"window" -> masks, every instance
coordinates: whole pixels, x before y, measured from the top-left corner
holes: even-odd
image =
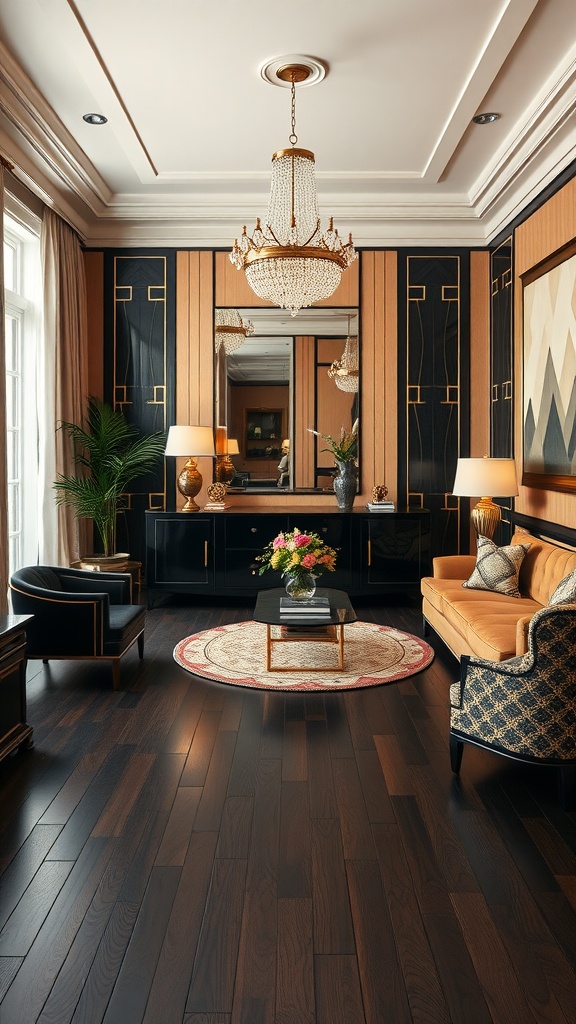
[[[38,462],[37,371],[39,356],[41,314],[40,225],[39,219],[13,197],[7,195],[4,222],[5,325],[6,343],[6,426],[8,493],[9,573],[23,565],[37,562],[38,557]]]

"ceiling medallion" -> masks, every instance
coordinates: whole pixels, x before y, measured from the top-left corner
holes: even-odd
[[[324,65],[312,58],[291,56],[287,58],[277,58],[261,67],[261,74],[265,81],[291,89],[291,132],[289,138],[291,148],[277,151],[272,157],[272,174],[268,210],[264,229],[258,217],[252,236],[248,235],[244,226],[240,241],[235,241],[229,257],[236,268],[244,270],[249,285],[258,296],[290,311],[294,317],[299,310],[332,295],[339,284],[342,272],[357,258],[351,235],[346,243],[342,242],[331,218],[327,230],[322,232],[318,208],[314,170],[314,153],[297,147],[295,100],[296,87],[321,80],[326,72]]]

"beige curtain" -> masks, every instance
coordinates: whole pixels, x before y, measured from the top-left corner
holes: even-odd
[[[53,211],[46,209],[43,219],[42,238],[42,252],[44,279],[44,325],[47,345],[54,351],[55,434],[56,444],[55,467],[57,473],[70,473],[74,470],[73,453],[66,435],[56,428],[61,421],[80,423],[84,421],[88,382],[88,345],[86,284],[84,263],[79,239],[73,230]],[[58,511],[58,539],[57,556],[59,564],[65,565],[87,553],[88,524],[77,521],[68,506],[59,506]]]
[[[9,556],[8,533],[8,500],[6,434],[6,384],[5,361],[5,305],[3,251],[4,175],[5,167],[4,161],[0,157],[0,236],[2,243],[0,251],[0,412],[3,418],[2,427],[0,431],[0,614],[6,614],[8,610],[8,576]]]

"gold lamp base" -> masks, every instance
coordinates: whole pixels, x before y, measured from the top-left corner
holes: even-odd
[[[203,478],[198,470],[195,458],[190,457],[178,477],[177,483],[179,491],[187,500],[181,511],[186,512],[196,512],[201,510],[199,505],[195,502],[194,498],[200,491],[202,487]]]
[[[471,511],[470,515],[473,527],[477,536],[481,535],[491,539],[501,519],[501,508],[489,497],[485,495]]]
[[[215,481],[220,483],[229,484],[232,480],[235,474],[235,467],[228,454],[221,454],[216,456],[216,460],[214,472]]]

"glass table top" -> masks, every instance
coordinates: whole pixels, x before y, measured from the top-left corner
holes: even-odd
[[[288,603],[289,599],[284,588],[265,589],[258,593],[253,616],[254,620],[271,625],[298,624],[302,626],[336,625],[355,622],[357,617],[346,592],[327,588],[317,588],[312,603],[302,602]],[[329,613],[322,612],[316,599],[327,598]]]

